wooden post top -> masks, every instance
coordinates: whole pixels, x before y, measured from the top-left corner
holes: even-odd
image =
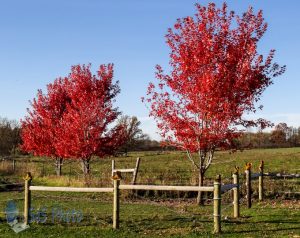
[[[235,170],[233,174],[238,175],[239,173],[240,167],[236,166],[234,168]]]
[[[120,171],[116,171],[112,177],[112,180],[121,180],[122,179],[121,172]]]
[[[253,163],[246,163],[245,168],[245,170],[251,170],[252,164]]]
[[[259,170],[262,171],[264,167],[264,161],[262,160],[259,166]]]
[[[216,183],[220,183],[221,181],[221,175],[219,173],[216,177],[214,182]]]
[[[22,178],[26,181],[31,181],[32,180],[32,176],[30,172],[27,172],[26,176]]]

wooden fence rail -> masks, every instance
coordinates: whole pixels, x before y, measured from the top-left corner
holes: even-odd
[[[200,186],[202,187],[196,186],[171,186],[153,185],[121,185],[120,184],[119,189],[124,190],[144,190],[169,191],[192,191],[199,192],[197,191],[213,192],[214,190],[215,189],[211,186],[212,187],[206,186]]]
[[[112,188],[89,188],[71,187],[54,187],[36,186],[30,186],[29,189],[31,191],[47,191],[60,192],[58,191],[65,192],[113,192],[114,189]]]

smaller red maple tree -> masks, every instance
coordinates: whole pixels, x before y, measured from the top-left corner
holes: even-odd
[[[71,102],[67,107],[67,113],[63,114],[62,125],[57,132],[60,139],[57,144],[57,148],[61,156],[79,159],[82,161],[83,171],[86,175],[90,170],[90,160],[93,155],[101,157],[113,154],[118,147],[124,142],[124,131],[121,126],[109,127],[117,118],[120,114],[117,108],[112,107],[115,99],[120,90],[118,83],[112,84],[113,74],[113,64],[101,65],[96,75],[92,75],[90,69],[90,65],[86,66],[72,66],[71,73],[68,78],[67,89]]]
[[[237,126],[254,126],[258,124],[262,127],[268,125],[267,121],[260,119],[256,121],[252,120],[246,120],[242,117],[245,112],[256,112],[256,104],[264,90],[272,83],[272,78],[282,74],[286,69],[273,62],[274,52],[272,49],[266,59],[257,52],[257,44],[267,29],[267,25],[264,21],[261,10],[256,15],[251,7],[241,17],[227,10],[227,4],[223,4],[222,8],[218,8],[211,2],[207,7],[196,4],[196,14],[192,17],[186,17],[182,19],[178,19],[173,29],[169,29],[166,38],[167,43],[171,50],[170,57],[171,74],[165,74],[161,66],[157,66],[156,78],[160,81],[157,85],[150,83],[148,88],[146,101],[150,106],[150,113],[156,120],[162,136],[167,142],[176,147],[187,151],[187,155],[199,174],[199,186],[203,186],[204,175],[211,164],[216,148],[230,148],[234,139],[238,137],[242,130]],[[201,193],[199,193],[198,203],[202,203]],[[193,155],[194,151],[197,156]]]
[[[22,138],[23,140],[22,149],[37,155],[47,156],[60,159],[64,158],[81,159],[83,166],[83,172],[86,174],[90,172],[90,160],[93,155],[101,157],[112,154],[125,141],[124,130],[121,126],[109,127],[117,118],[120,114],[117,108],[112,107],[116,96],[120,91],[118,83],[112,84],[113,74],[113,64],[100,65],[97,76],[91,74],[90,65],[77,65],[72,67],[70,75],[65,78],[58,78],[54,83],[47,86],[47,94],[43,94],[41,90],[38,91],[37,99],[33,99],[32,109],[28,111],[29,115],[22,122]]]

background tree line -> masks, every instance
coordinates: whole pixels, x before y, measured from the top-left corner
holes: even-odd
[[[9,120],[6,118],[1,118],[0,116],[0,155],[3,156],[7,156],[16,154],[19,150],[18,149],[18,145],[19,145],[21,141],[20,134],[20,126],[18,122],[14,120]]]
[[[126,114],[119,119],[118,124],[121,124],[125,126],[127,135],[125,136],[128,138],[124,144],[118,149],[118,153],[124,153],[126,154],[130,151],[153,151],[162,149],[159,141],[153,140],[146,134],[140,129],[141,122],[134,116],[131,117]],[[20,124],[15,120],[10,120],[6,118],[0,118],[0,156],[7,156],[16,155],[22,153],[19,148],[21,141],[20,130],[21,132]]]
[[[237,141],[237,148],[268,148],[291,147],[296,147],[300,146],[300,127],[296,128],[297,127],[289,127],[286,123],[282,123],[277,124],[270,132],[264,132],[260,130],[256,132],[244,132],[241,136]]]
[[[285,123],[279,123],[269,132],[265,132],[260,130],[256,132],[244,132],[236,141],[237,148],[268,148],[291,147],[300,147],[300,127],[290,127]],[[131,151],[155,151],[164,149],[165,150],[174,150],[174,147],[163,147],[159,141],[153,140],[139,128],[141,124],[137,117],[125,115],[119,119],[118,123],[123,125],[126,127],[127,139],[125,143],[117,150],[117,154],[126,154]],[[10,119],[0,117],[0,156],[8,156],[20,154],[19,145],[21,143],[20,130],[20,124],[15,120],[8,120]]]

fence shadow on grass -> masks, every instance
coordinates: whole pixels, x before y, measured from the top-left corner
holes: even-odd
[[[270,229],[266,229],[264,228],[263,230],[257,229],[253,230],[253,229],[237,231],[223,231],[223,234],[242,234],[246,233],[261,232],[265,232],[263,233],[270,232],[277,232],[281,231],[296,230],[300,229],[300,226],[296,226],[298,227],[286,228]],[[275,234],[273,234],[274,236],[275,238]]]
[[[299,220],[297,221],[294,220],[292,221],[276,220],[271,220],[273,221],[267,220],[263,220],[265,221],[258,221],[246,222],[250,224],[250,223],[253,224],[253,223],[256,224],[266,223],[277,224],[283,224],[281,223],[288,224],[300,224]]]

